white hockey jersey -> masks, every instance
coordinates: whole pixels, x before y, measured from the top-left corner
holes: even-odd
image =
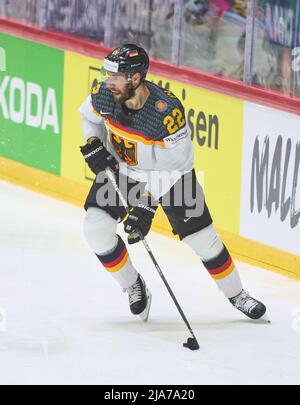
[[[166,193],[184,173],[191,171],[193,167],[194,153],[193,146],[186,122],[183,106],[177,97],[169,91],[147,81],[146,85],[150,91],[150,95],[142,109],[138,110],[129,110],[123,105],[115,103],[111,91],[104,85],[95,81],[93,86],[91,94],[79,108],[83,118],[83,132],[86,140],[92,136],[97,136],[103,141],[107,149],[116,159],[120,164],[120,171],[133,179],[147,183],[146,189],[157,199]]]

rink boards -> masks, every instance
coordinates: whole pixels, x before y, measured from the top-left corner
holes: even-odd
[[[300,116],[201,88],[190,83],[169,79],[167,69],[164,75],[152,71],[148,79],[168,88],[180,98],[185,106],[187,120],[195,146],[195,166],[197,175],[205,190],[206,198],[216,225],[232,252],[243,260],[259,262],[261,266],[269,267],[300,279],[300,144],[298,132],[300,121]],[[78,108],[89,92],[93,79],[98,78],[102,61],[75,52],[62,50],[4,34],[0,34],[0,92],[0,156],[0,176],[63,199],[82,204],[93,179],[80,154],[79,147],[82,143],[81,120]],[[164,214],[160,211],[157,215],[154,227],[160,233],[172,235]]]

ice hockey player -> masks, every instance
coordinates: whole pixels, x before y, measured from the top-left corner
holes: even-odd
[[[148,234],[158,205],[161,205],[175,233],[195,251],[219,288],[232,305],[251,319],[258,319],[263,317],[266,311],[265,305],[250,296],[243,288],[238,272],[229,253],[216,232],[200,185],[197,180],[193,166],[194,153],[193,146],[186,123],[184,108],[178,98],[169,91],[146,80],[150,60],[145,50],[135,44],[125,44],[112,51],[104,60],[102,71],[102,80],[94,82],[90,95],[81,106],[79,110],[82,116],[82,126],[86,144],[80,149],[89,167],[97,176],[87,197],[85,205],[86,214],[84,228],[85,236],[89,245],[104,267],[128,294],[131,313],[144,319],[148,319],[151,300],[151,294],[141,276],[130,259],[125,243],[117,233],[117,224],[124,220],[124,229],[128,236],[128,243],[133,244],[140,241],[136,229],[144,236]],[[130,209],[130,215],[126,216],[126,211],[118,198],[104,199],[102,191],[106,188],[109,195],[116,197],[114,190],[110,190],[109,182],[103,171],[108,167],[113,170],[120,188],[124,188],[122,184],[126,181],[125,193]],[[143,186],[134,199],[135,203],[130,200],[130,191],[139,184]],[[186,193],[192,196],[187,203],[184,197]]]

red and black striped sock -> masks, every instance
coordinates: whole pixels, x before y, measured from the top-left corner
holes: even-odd
[[[117,234],[118,240],[117,246],[114,249],[114,250],[104,255],[96,255],[102,264],[109,273],[118,281],[122,288],[127,288],[133,284],[137,280],[138,274],[131,261],[125,244],[121,237]]]
[[[216,257],[212,259],[207,261],[203,261],[203,263],[206,268],[226,297],[230,298],[235,296],[239,294],[242,290],[242,286],[238,272],[232,259],[226,247],[224,245],[221,253]]]
[[[118,234],[118,241],[117,245],[113,251],[108,254],[104,255],[97,255],[98,258],[103,265],[106,269],[107,271],[111,272],[115,272],[121,269],[126,263],[128,259],[128,252],[125,244],[122,239]]]
[[[222,279],[230,274],[234,271],[234,264],[230,255],[226,247],[224,245],[224,247],[220,254],[216,257],[208,261],[203,261],[203,263],[206,268],[212,277],[213,279],[218,280]]]

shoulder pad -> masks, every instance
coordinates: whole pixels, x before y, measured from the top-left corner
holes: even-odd
[[[104,84],[99,82],[95,80],[92,87],[91,91],[91,95],[92,105],[95,111],[99,114],[101,114],[101,111],[112,113],[114,108],[114,103],[113,96],[111,92]]]
[[[177,96],[168,89],[164,88],[162,88],[162,90],[169,98],[178,100]]]
[[[91,90],[91,94],[94,95],[98,93],[100,89],[101,85],[101,82],[100,82],[96,79],[95,78],[92,84]]]
[[[179,99],[175,96],[176,100],[169,104],[167,109],[164,114],[162,118],[162,123],[163,133],[164,137],[175,134],[186,126],[186,121],[184,108],[182,104]]]

